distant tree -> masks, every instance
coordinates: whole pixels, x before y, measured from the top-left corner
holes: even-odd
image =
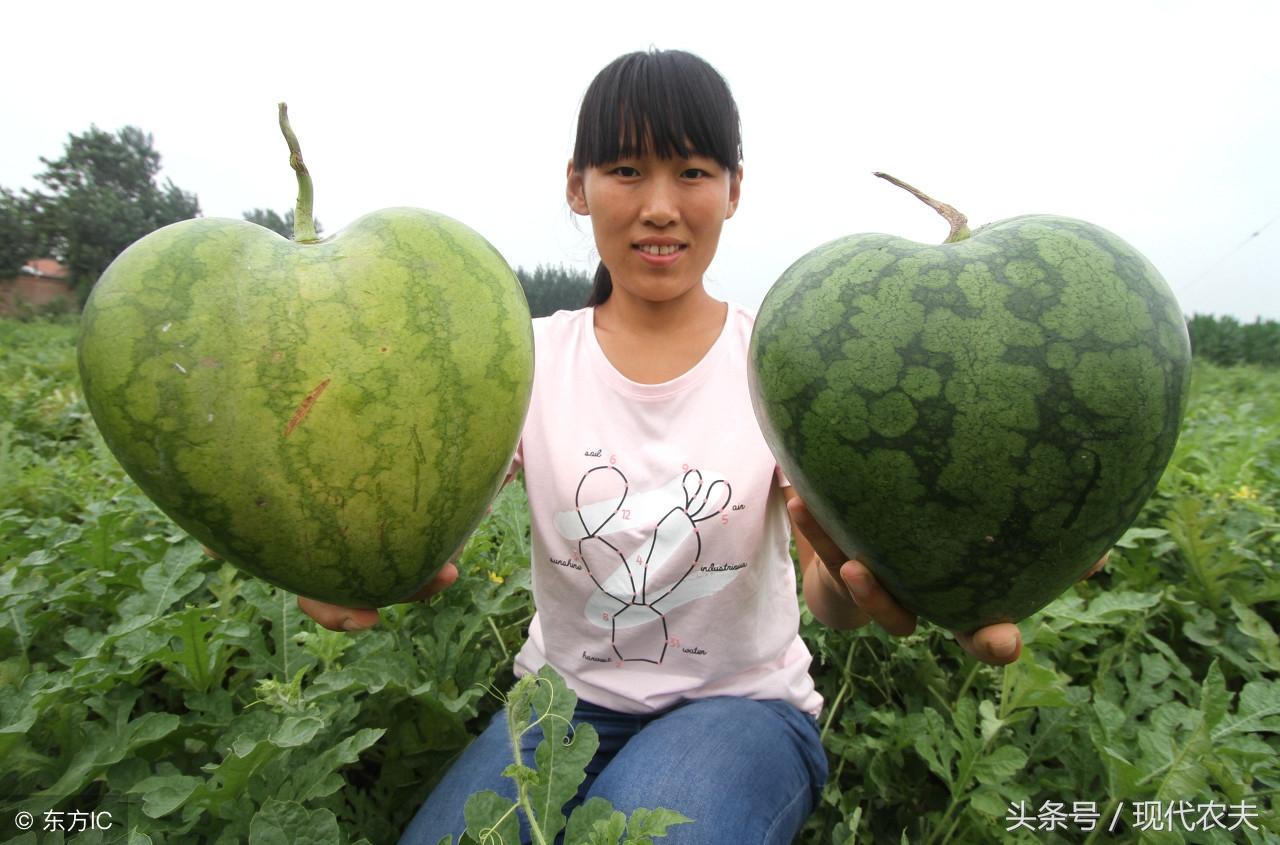
[[[1259,315],[1253,323],[1245,324],[1242,328],[1244,355],[1245,360],[1250,363],[1276,366],[1280,366],[1280,323],[1272,320],[1263,321]]]
[[[1212,315],[1194,315],[1188,322],[1188,330],[1193,356],[1227,366],[1239,363],[1243,360],[1243,338],[1238,321],[1230,316],[1216,317]]]
[[[30,213],[27,203],[15,193],[0,186],[0,278],[10,278],[17,275],[26,262],[35,257],[36,249],[34,237],[30,223]]]
[[[538,265],[532,273],[518,267],[515,272],[524,290],[532,317],[548,316],[559,310],[576,310],[584,306],[590,294],[592,281],[590,276],[583,271],[568,269],[562,266],[553,267]]]
[[[1242,325],[1232,316],[1194,315],[1186,321],[1194,357],[1227,366],[1244,363],[1268,366],[1280,366],[1280,322],[1258,318],[1252,323]]]
[[[70,134],[61,159],[40,159],[47,169],[36,177],[46,190],[27,192],[37,249],[62,261],[69,269],[70,280],[82,303],[108,264],[131,243],[157,229],[174,222],[199,216],[200,210],[196,195],[182,191],[168,178],[163,185],[157,183],[161,157],[154,148],[151,135],[129,125],[114,134],[92,127],[81,135]]]
[[[291,208],[282,217],[273,210],[256,208],[242,213],[243,219],[269,229],[287,238],[292,239],[295,219],[295,210]],[[320,222],[317,218],[314,223],[317,236],[321,234],[323,229]]]

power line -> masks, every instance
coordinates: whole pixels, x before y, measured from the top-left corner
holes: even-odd
[[[1184,291],[1194,286],[1208,276],[1228,259],[1234,255],[1258,237],[1269,227],[1280,219],[1280,212],[1247,236],[1235,246],[1212,263],[1196,277],[1181,287]]]

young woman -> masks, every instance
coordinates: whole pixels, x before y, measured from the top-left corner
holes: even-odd
[[[624,55],[599,72],[582,102],[573,159],[567,167],[567,201],[573,212],[590,218],[601,261],[588,308],[535,320],[536,374],[531,407],[511,473],[523,468],[531,511],[535,616],[514,668],[521,675],[550,662],[580,697],[576,718],[594,724],[602,742],[577,799],[601,795],[626,814],[639,807],[674,809],[695,820],[671,829],[665,843],[789,843],[804,824],[828,775],[816,721],[822,701],[808,672],[810,655],[799,636],[795,575],[788,549],[794,523],[806,602],[818,620],[841,629],[875,621],[897,635],[911,632],[916,620],[892,600],[860,562],[849,561],[807,514],[764,443],[748,398],[746,369],[752,314],[711,297],[702,284],[725,222],[738,208],[743,176],[737,108],[724,81],[712,67],[688,52],[653,52]],[[455,763],[416,815],[401,842],[431,844],[464,831],[463,806],[469,795],[488,788],[514,799],[514,786],[501,772],[513,761],[502,712]],[[1012,662],[1020,649],[1017,626],[997,625],[958,639],[969,652],[989,663]],[[376,623],[377,613],[299,600],[302,609],[327,628],[353,630]],[[451,564],[418,597],[444,590],[458,575]],[[527,756],[541,737],[535,730],[525,737]]]

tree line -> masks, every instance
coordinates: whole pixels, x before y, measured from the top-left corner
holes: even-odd
[[[34,177],[41,187],[17,192],[0,185],[0,278],[13,278],[30,259],[45,256],[56,258],[68,269],[69,281],[81,305],[108,264],[131,243],[165,225],[201,215],[197,194],[180,189],[170,178],[160,182],[161,157],[150,134],[130,125],[112,134],[92,126],[84,134],[70,134],[59,159],[39,158],[45,169]],[[244,218],[288,237],[292,234],[293,210],[282,216],[270,209],[254,209],[244,212]]]
[[[40,159],[46,169],[35,177],[41,188],[18,193],[0,186],[0,277],[13,277],[29,259],[41,256],[54,257],[68,267],[70,282],[82,303],[104,268],[130,243],[162,226],[201,214],[196,195],[178,188],[171,179],[159,184],[160,155],[153,146],[152,136],[131,125],[111,134],[92,126],[86,133],[70,135],[60,159]]]
[[[585,306],[592,287],[591,277],[582,271],[558,266],[553,267],[539,265],[531,273],[518,266],[515,271],[528,301],[531,317],[549,316],[559,310],[575,310]]]
[[[1267,366],[1280,366],[1280,322],[1258,318],[1251,323],[1241,323],[1231,316],[1193,315],[1187,322],[1193,357],[1226,366],[1241,364],[1253,364]]]

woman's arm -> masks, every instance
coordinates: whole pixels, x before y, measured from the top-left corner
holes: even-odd
[[[815,523],[791,486],[782,489],[787,502],[800,564],[804,599],[814,617],[829,627],[845,630],[861,627],[874,619],[866,606],[888,597],[874,582],[874,577],[859,561],[850,561]],[[903,635],[914,630],[916,618],[890,601],[893,607],[883,607],[878,621],[893,633]],[[818,544],[828,546],[820,553],[810,541],[811,535]],[[826,561],[838,561],[834,566]]]

